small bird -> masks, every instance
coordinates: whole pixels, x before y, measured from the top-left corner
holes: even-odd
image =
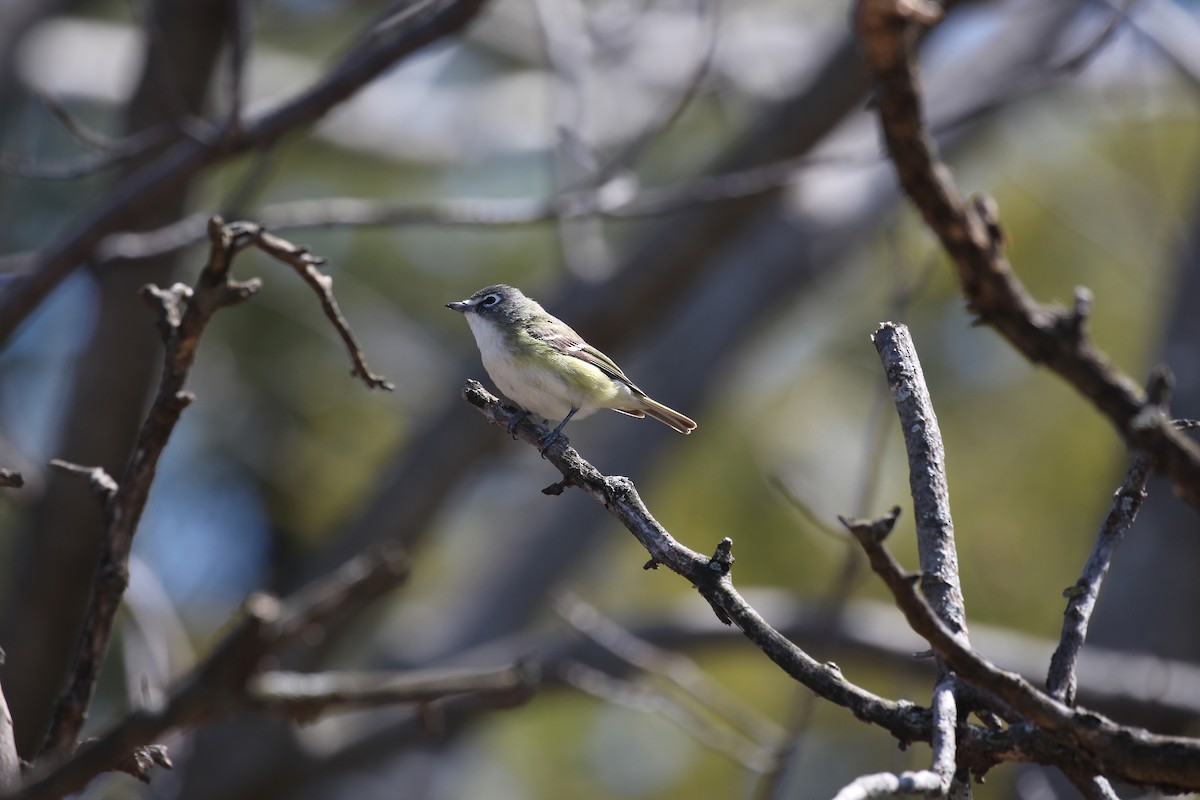
[[[556,441],[567,422],[605,407],[637,418],[651,417],[684,434],[690,434],[698,425],[690,418],[658,402],[637,387],[610,358],[584,341],[572,328],[546,311],[541,305],[510,285],[498,284],[481,289],[466,300],[448,303],[446,307],[464,314],[476,340],[485,369],[502,393],[523,409],[551,421],[561,419],[556,428],[542,441],[543,451]]]

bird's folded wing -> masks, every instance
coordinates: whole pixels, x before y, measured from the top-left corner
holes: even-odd
[[[575,331],[564,324],[560,326],[535,327],[528,329],[529,335],[551,347],[558,352],[577,358],[598,368],[612,378],[625,384],[637,394],[644,393],[629,379],[615,362],[602,352],[588,344]]]

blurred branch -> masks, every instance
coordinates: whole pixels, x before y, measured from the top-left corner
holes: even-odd
[[[790,594],[762,587],[745,590],[751,603],[785,635],[811,652],[835,654],[838,661],[851,660],[887,670],[890,674],[934,679],[932,659],[913,657],[923,641],[907,627],[896,606],[866,599],[848,602],[837,618],[830,620],[821,603],[806,602]],[[1200,714],[1200,669],[1188,662],[1089,646],[1080,659],[1078,701],[1117,717],[1156,727],[1185,727]],[[672,651],[728,647],[741,637],[707,615],[677,611],[618,624],[635,638]],[[1045,679],[1045,665],[1058,642],[976,622],[971,631],[972,644],[979,652],[998,654],[1005,666],[1033,682]],[[547,674],[552,674],[557,658],[606,664],[608,659],[585,640],[518,637],[483,648],[482,653],[493,660],[536,650],[551,653],[544,665]]]
[[[141,130],[115,142],[109,142],[99,151],[74,158],[52,159],[43,159],[0,152],[0,171],[16,176],[37,179],[68,180],[94,174],[108,168],[128,162],[161,146],[171,140],[176,134],[170,126],[157,126]],[[63,109],[63,116],[69,119]]]
[[[964,201],[948,167],[939,160],[925,126],[910,34],[938,19],[940,7],[922,0],[863,0],[856,5],[855,22],[866,58],[879,84],[877,107],[888,152],[903,187],[956,266],[963,293],[982,323],[992,326],[1033,363],[1044,364],[1057,373],[1105,415],[1131,446],[1152,456],[1156,467],[1171,479],[1177,492],[1195,509],[1200,510],[1200,447],[1173,427],[1162,406],[1150,400],[1134,381],[1116,369],[1088,336],[1086,326],[1091,310],[1090,294],[1080,288],[1073,310],[1037,304],[1016,277],[1003,253],[1005,245],[994,202],[980,195]]]
[[[706,711],[719,716],[732,727],[759,743],[774,743],[783,738],[784,732],[778,725],[742,701],[722,684],[712,679],[689,657],[659,647],[639,638],[571,592],[560,592],[555,601],[555,609],[561,618],[577,631],[623,661],[648,675],[660,677],[677,688],[687,697],[703,706]]]
[[[59,462],[60,469],[87,474],[104,501],[103,544],[85,622],[66,686],[58,698],[42,754],[66,752],[74,742],[86,718],[118,608],[129,581],[128,563],[133,541],[161,455],[180,416],[194,398],[184,390],[202,335],[213,315],[223,307],[239,303],[254,295],[262,284],[257,278],[241,283],[230,276],[233,257],[250,245],[293,267],[322,299],[322,306],[347,345],[356,374],[367,386],[389,388],[387,383],[370,372],[353,337],[332,296],[330,279],[315,268],[323,261],[291,243],[265,233],[259,226],[245,223],[225,223],[218,217],[209,221],[210,258],[191,288],[178,283],[166,291],[150,284],[143,289],[143,297],[157,309],[159,328],[166,346],[160,382],[153,405],[139,433],[135,449],[118,486],[98,468],[86,468]]]
[[[125,146],[123,142],[119,142],[86,126],[69,113],[63,105],[50,95],[42,92],[34,92],[35,96],[50,115],[62,125],[64,129],[77,143],[86,148],[98,152],[107,153],[121,149]]]
[[[204,169],[242,153],[273,143],[279,138],[312,123],[399,60],[426,45],[458,30],[468,23],[483,5],[483,0],[431,0],[416,7],[401,22],[360,43],[315,84],[283,104],[252,119],[238,130],[228,130],[212,141],[183,140],[128,178],[34,260],[31,272],[11,284],[0,298],[0,342],[6,339],[47,295],[88,256],[103,237],[130,223],[138,209],[169,195]]]
[[[923,636],[961,679],[997,697],[1026,718],[1038,732],[1058,743],[1059,753],[1054,759],[1038,763],[1054,764],[1069,774],[1099,774],[1109,779],[1153,787],[1172,793],[1200,788],[1200,739],[1156,735],[1140,728],[1119,725],[1093,712],[1070,708],[1046,694],[1015,673],[999,669],[965,644],[958,634],[941,621],[922,595],[915,590],[915,577],[905,572],[884,545],[900,509],[894,509],[890,515],[868,523],[849,522],[848,527],[865,550],[873,570],[880,576],[914,631]]]
[[[289,201],[266,205],[249,214],[265,228],[277,231],[320,227],[372,227],[418,225],[457,227],[519,227],[588,216],[630,219],[659,216],[706,204],[722,203],[770,193],[796,180],[803,168],[844,164],[851,166],[877,162],[879,156],[798,157],[727,173],[704,176],[670,185],[635,190],[619,176],[604,184],[566,190],[550,198],[478,199],[467,198],[417,204],[388,203],[347,197]],[[209,211],[196,213],[154,230],[111,233],[97,247],[96,260],[141,259],[171,253],[204,241]],[[35,251],[0,256],[0,274],[27,270],[41,255]]]
[[[1059,62],[1055,69],[1071,72],[1081,71],[1108,45],[1121,26],[1129,21],[1129,15],[1139,0],[1116,0],[1108,4],[1110,12],[1102,28],[1075,53]]]
[[[8,469],[0,469],[0,487],[5,488],[20,488],[24,486],[24,477],[20,472]]]
[[[540,680],[540,674],[536,666],[526,663],[498,669],[470,670],[435,669],[409,672],[323,672],[314,674],[276,671],[264,672],[250,678],[246,686],[246,704],[252,708],[282,713],[302,725],[330,712],[400,703],[424,703],[464,694],[486,694],[500,698],[527,699]]]
[[[376,598],[400,583],[408,575],[408,560],[399,550],[385,550],[359,556],[282,601],[260,592],[248,598],[235,625],[209,656],[180,683],[162,705],[135,711],[99,738],[84,742],[70,755],[47,771],[43,766],[13,797],[25,800],[60,797],[80,790],[102,772],[125,767],[131,757],[169,729],[195,725],[269,703],[251,684],[265,655],[277,653],[327,624],[345,608],[358,606],[366,599]],[[317,693],[308,708],[315,711],[321,696]],[[295,691],[292,699],[298,707],[304,704]],[[522,678],[527,684],[536,677],[522,672]],[[506,694],[513,691],[511,683],[501,683]],[[341,704],[330,695],[326,704]],[[374,702],[388,701],[382,693]],[[396,702],[404,702],[395,691]]]
[[[687,735],[705,747],[724,755],[747,769],[761,773],[768,769],[773,761],[772,742],[761,743],[732,728],[716,725],[711,719],[701,716],[666,693],[634,681],[615,677],[605,672],[580,663],[576,662],[563,664],[558,675],[568,685],[610,704],[660,716],[675,725]]]
[[[237,133],[241,130],[245,98],[246,64],[252,36],[252,15],[250,5],[246,0],[236,0],[233,12],[229,17],[229,43],[227,87],[229,108],[225,125],[227,130]]]

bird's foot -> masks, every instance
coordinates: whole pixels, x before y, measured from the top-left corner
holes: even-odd
[[[515,432],[516,427],[522,419],[526,419],[529,415],[528,411],[516,408],[510,417],[506,429],[507,433],[512,436],[515,441],[517,438]]]
[[[562,434],[560,430],[556,429],[547,434],[540,442],[540,454],[544,459],[546,456],[546,451],[560,440],[568,441],[566,437]]]

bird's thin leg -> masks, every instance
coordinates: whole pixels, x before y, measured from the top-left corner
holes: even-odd
[[[542,440],[541,449],[543,456],[550,446],[556,442],[561,435],[561,431],[567,423],[579,410],[579,408],[572,408],[564,419],[558,424],[556,428],[552,431]]]

